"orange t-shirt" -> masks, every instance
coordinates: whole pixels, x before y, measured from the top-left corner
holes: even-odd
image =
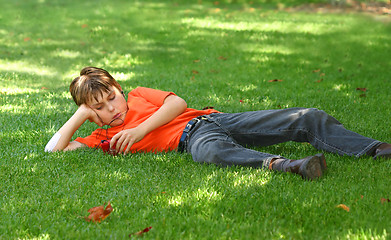
[[[129,93],[127,102],[128,110],[123,124],[111,128],[105,129],[100,128],[94,131],[91,135],[84,138],[77,137],[75,141],[85,144],[90,147],[98,147],[102,140],[111,139],[114,135],[123,130],[133,128],[139,125],[155,113],[163,104],[166,97],[175,93],[142,87],[138,87]],[[187,108],[185,111],[170,122],[150,132],[140,141],[132,145],[131,152],[160,152],[173,150],[177,148],[183,131],[187,123],[192,119],[198,116],[219,112],[213,109],[201,110]]]

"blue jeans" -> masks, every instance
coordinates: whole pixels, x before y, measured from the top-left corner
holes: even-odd
[[[371,155],[375,148],[381,144],[382,142],[369,138],[348,130],[339,122],[334,118],[323,111],[311,108],[288,108],[290,109],[272,110],[266,110],[250,112],[236,113],[215,113],[205,116],[207,120],[200,121],[190,132],[187,140],[185,144],[185,150],[191,154],[195,162],[212,163],[223,166],[238,165],[256,167],[268,167],[270,162],[273,158],[282,158],[281,156],[260,152],[244,147],[247,146],[267,146],[289,141],[302,142],[307,142],[318,149],[339,154],[359,157],[365,154]]]

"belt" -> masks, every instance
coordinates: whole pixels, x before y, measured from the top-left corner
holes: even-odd
[[[188,139],[189,133],[196,125],[198,123],[202,120],[206,120],[208,118],[201,116],[198,117],[193,119],[189,121],[184,129],[180,139],[180,141],[178,145],[178,152],[179,152],[183,153],[185,149],[186,145],[186,140]]]

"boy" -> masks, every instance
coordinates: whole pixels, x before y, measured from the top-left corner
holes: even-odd
[[[108,72],[103,69],[92,67],[86,67],[80,71],[80,76],[74,79],[70,86],[70,91],[74,101],[79,107],[72,117],[66,122],[47,144],[45,151],[72,150],[83,147],[99,147],[103,140],[110,140],[110,147],[116,152],[126,154],[130,152],[159,152],[177,150],[181,152],[186,151],[192,155],[194,161],[217,164],[223,166],[238,165],[256,167],[295,173],[306,179],[315,179],[321,177],[326,168],[326,163],[323,153],[297,160],[287,159],[281,156],[264,153],[243,147],[247,145],[252,146],[265,146],[288,141],[308,142],[318,149],[345,155],[349,155],[359,157],[365,155],[387,158],[391,158],[391,144],[384,143],[365,137],[345,129],[342,124],[324,112],[316,109],[295,108],[238,113],[222,113],[212,109],[200,110],[189,108],[184,100],[173,93],[140,87],[131,91],[126,99],[121,87]],[[86,120],[93,122],[102,127],[107,124],[110,128],[105,130],[101,128],[94,131],[91,135],[84,138],[79,137],[70,143],[71,138],[75,132]]]

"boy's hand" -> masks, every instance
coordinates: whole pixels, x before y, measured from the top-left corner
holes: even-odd
[[[83,105],[80,105],[78,110],[83,112],[88,120],[95,123],[101,127],[103,126],[103,123],[96,113],[87,105],[85,104],[81,104]]]
[[[122,131],[113,136],[113,137],[110,142],[110,148],[115,148],[117,152],[123,152],[123,154],[127,154],[130,150],[130,149],[133,144],[138,142],[143,139],[146,134],[140,127],[135,127],[137,128],[127,129]]]

